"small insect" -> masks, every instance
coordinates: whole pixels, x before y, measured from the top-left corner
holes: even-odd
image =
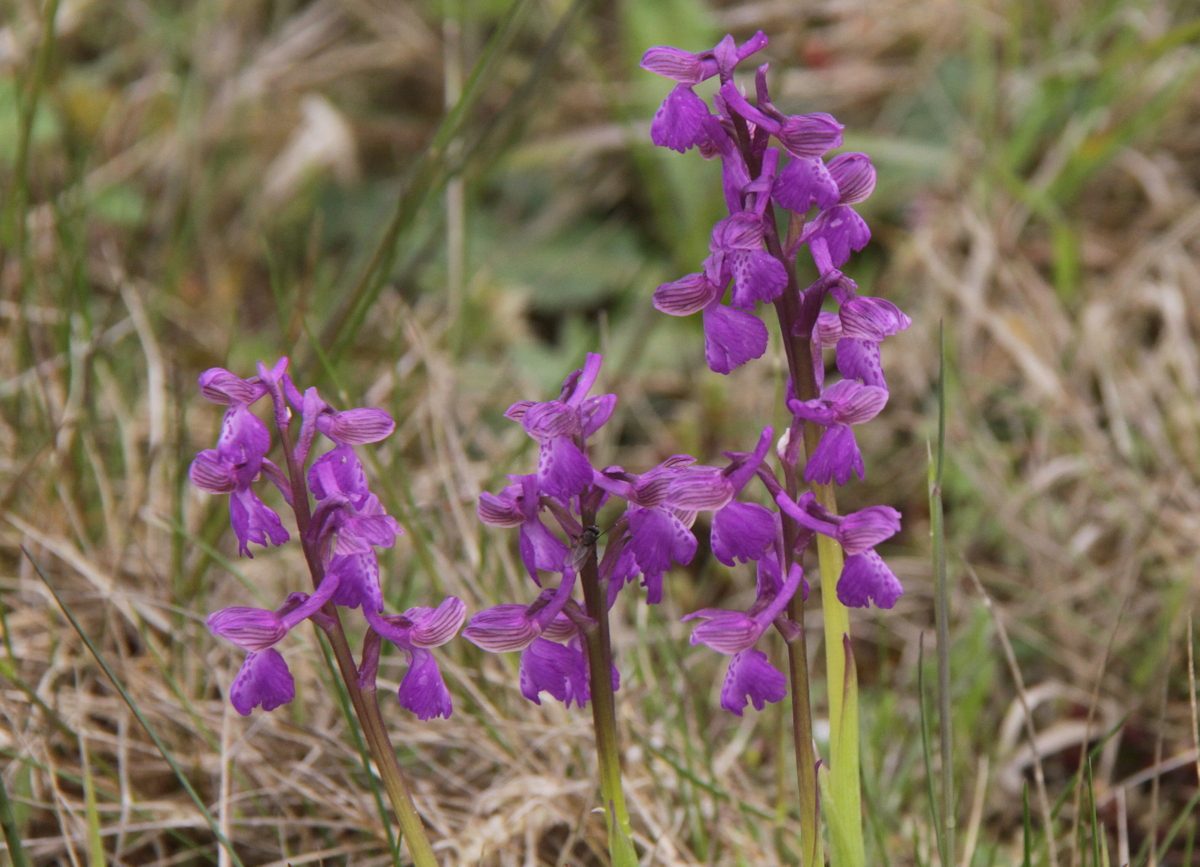
[[[585,527],[572,546],[569,557],[572,568],[578,569],[586,560],[590,553],[594,551],[601,532],[597,526],[591,525]]]

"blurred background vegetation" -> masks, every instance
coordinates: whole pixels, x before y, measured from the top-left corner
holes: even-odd
[[[291,356],[293,375],[342,407],[370,404],[394,413],[399,430],[368,458],[388,506],[410,533],[386,559],[388,604],[399,609],[453,592],[477,608],[529,597],[508,537],[477,524],[474,500],[535,459],[524,433],[500,415],[513,400],[549,398],[589,349],[605,352],[604,388],[620,395],[618,415],[598,444],[599,460],[641,470],[678,451],[714,463],[781,419],[780,349],[724,378],[705,368],[699,322],[657,315],[649,300],[656,285],[696,269],[722,207],[717,165],[649,146],[649,119],[670,85],[635,66],[649,45],[700,49],[764,29],[776,103],[789,112],[829,111],[847,126],[847,147],[873,156],[880,186],[863,208],[875,238],[847,268],[865,292],[896,300],[915,323],[883,349],[893,397],[883,415],[860,431],[869,477],[845,489],[844,508],[887,502],[905,512],[905,531],[883,551],[908,590],[894,611],[856,613],[872,864],[934,864],[916,694],[920,639],[932,626],[925,461],[936,423],[937,328],[945,322],[948,351],[947,497],[963,864],[1094,863],[1102,839],[1114,863],[1191,864],[1197,761],[1188,643],[1200,541],[1200,66],[1198,4],[1184,0],[832,0],[729,3],[700,0],[275,0],[172,2],[0,0],[0,755],[18,826],[34,863],[202,864],[217,859],[212,834],[48,593],[54,586],[251,864],[388,863],[382,820],[313,636],[298,629],[285,649],[299,689],[292,706],[242,721],[222,699],[240,655],[207,635],[202,618],[224,604],[271,604],[306,581],[298,551],[287,548],[237,562],[224,501],[189,489],[185,467],[215,436],[221,413],[196,395],[195,376],[214,364],[249,374],[255,361]],[[682,612],[747,602],[754,578],[701,555],[671,577],[662,608],[628,605],[617,633],[632,809],[649,864],[796,864],[794,804],[783,706],[738,719],[715,709],[723,661],[687,644]],[[586,714],[527,703],[518,693],[514,663],[458,642],[445,649],[455,717],[421,725],[393,704],[388,715],[439,850],[448,864],[603,864]],[[1021,796],[1037,765],[1057,811],[1051,847],[1035,806],[1026,822]],[[1086,744],[1097,748],[1088,807],[1072,784]],[[394,687],[404,668],[393,655],[381,672]],[[1031,709],[1038,762],[1020,729]],[[1024,687],[1013,681],[1002,632]]]

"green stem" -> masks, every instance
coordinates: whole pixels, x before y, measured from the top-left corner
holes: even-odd
[[[846,648],[850,633],[848,609],[838,600],[835,588],[843,567],[843,551],[836,541],[823,535],[817,535],[817,548],[821,584],[830,720],[830,745],[829,790],[834,802],[826,813],[840,824],[840,833],[831,834],[831,840],[846,842],[832,847],[831,858],[835,867],[855,867],[865,862],[859,774],[859,748],[857,679],[846,679]],[[794,264],[786,259],[774,222],[769,219],[766,223],[766,242],[768,251],[783,263],[788,276],[788,285],[775,304],[789,369],[797,399],[802,401],[816,399],[819,394],[812,363],[811,335],[793,333],[800,318],[800,291],[795,277]],[[832,484],[812,483],[811,488],[817,501],[832,513],[837,514],[836,490]],[[804,451],[809,455],[813,454],[824,430],[810,421],[803,424]],[[788,235],[798,237],[803,218],[792,214]],[[800,685],[793,674],[792,683],[794,696]]]
[[[809,687],[807,649],[803,626],[804,603],[800,593],[789,602],[789,617],[801,628],[787,639],[789,674],[792,690],[792,719],[800,808],[802,865],[819,865],[823,863],[819,818],[817,768],[817,759],[813,740],[811,703]]]
[[[580,576],[584,594],[586,613],[593,622],[584,632],[589,664],[589,679],[592,709],[606,825],[608,830],[610,853],[614,867],[637,867],[637,858],[632,839],[632,830],[623,791],[618,740],[616,727],[615,696],[612,684],[612,656],[606,595],[600,583],[595,546],[591,546],[581,567]],[[585,528],[595,523],[595,508],[582,508],[581,520]]]

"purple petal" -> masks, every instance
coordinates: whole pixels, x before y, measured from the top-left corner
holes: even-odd
[[[866,508],[845,516],[837,530],[836,536],[848,556],[859,554],[890,537],[900,530],[900,513],[892,507],[881,505]]]
[[[838,313],[842,325],[843,337],[869,340],[878,342],[911,326],[911,319],[894,304],[884,299],[868,296],[858,296],[841,305]]]
[[[876,172],[868,156],[861,153],[842,153],[830,160],[828,170],[836,185],[838,192],[838,203],[847,205],[862,202],[873,192],[876,182]],[[834,203],[819,206],[825,209]]]
[[[485,491],[480,496],[477,512],[479,518],[485,525],[509,528],[519,526],[525,522],[526,518],[515,498],[495,495]]]
[[[822,399],[830,402],[834,407],[837,421],[849,425],[861,424],[874,418],[885,407],[888,397],[888,391],[881,387],[864,385],[854,380],[842,380],[825,389],[822,394]]]
[[[721,693],[721,707],[741,717],[748,700],[760,712],[767,702],[778,702],[786,696],[786,681],[783,675],[770,664],[762,651],[750,649],[737,654],[732,657]]]
[[[825,241],[830,262],[833,268],[839,268],[848,261],[851,250],[861,250],[867,243],[871,236],[868,226],[852,208],[846,205],[838,205],[820,213],[806,228],[801,237],[802,242],[811,243],[815,240],[820,239]]]
[[[765,232],[762,219],[755,213],[742,211],[721,220],[715,225],[711,236],[709,249],[713,252],[739,250],[760,250]]]
[[[206,624],[212,633],[225,638],[240,647],[249,651],[262,651],[271,647],[283,638],[288,631],[274,611],[250,607],[234,606],[214,612],[206,619]]]
[[[398,692],[398,698],[401,706],[412,712],[422,721],[437,717],[450,718],[453,709],[451,697],[445,685],[435,658],[428,650],[414,649],[411,653],[410,665],[401,682]]]
[[[704,309],[720,296],[721,290],[702,273],[694,273],[686,276],[677,281],[660,285],[653,295],[654,306],[661,312],[675,316],[686,316]]]
[[[309,469],[308,478],[310,488],[317,499],[321,499],[340,492],[356,502],[370,493],[362,465],[351,445],[339,445],[317,459]]]
[[[774,134],[784,147],[792,156],[803,159],[821,157],[830,150],[841,146],[844,126],[827,113],[813,113],[809,114],[789,116]]]
[[[568,706],[573,701],[582,708],[590,698],[586,662],[578,647],[558,644],[539,637],[526,649],[521,658],[519,676],[520,686],[523,696],[540,705],[539,693],[544,691]]]
[[[714,68],[706,74],[705,65],[697,55],[669,46],[659,46],[648,49],[638,65],[643,69],[683,84],[694,85],[715,73],[715,63],[710,65]]]
[[[782,263],[764,250],[753,250],[731,256],[731,268],[734,281],[734,288],[730,298],[732,306],[750,311],[758,301],[771,302],[781,294],[787,285],[787,273]]]
[[[524,649],[540,634],[540,628],[527,617],[527,606],[518,604],[503,604],[479,612],[473,616],[462,632],[462,637],[488,652],[506,652]]]
[[[682,621],[698,618],[705,619],[693,632],[689,642],[693,645],[703,643],[712,649],[724,654],[733,655],[752,647],[764,631],[764,627],[744,612],[715,609],[704,609],[685,616]]]
[[[578,410],[598,378],[603,361],[602,354],[590,352],[586,354],[584,367],[570,375],[564,383],[562,400],[572,407]]]
[[[585,439],[601,428],[611,417],[618,399],[615,393],[590,397],[584,400],[580,406],[579,412],[582,434]]]
[[[263,385],[249,382],[222,368],[210,368],[200,375],[198,382],[201,393],[207,399],[213,402],[226,405],[249,404],[266,394],[266,389]]]
[[[534,439],[541,443],[565,436],[573,436],[581,432],[578,413],[576,408],[560,400],[551,400],[529,406],[522,415],[521,422],[527,433]]]
[[[829,174],[838,188],[838,204],[857,204],[864,201],[875,191],[875,166],[871,166],[871,157],[865,154],[840,154],[829,161]],[[827,209],[833,202],[820,206]]]
[[[730,502],[734,494],[734,487],[728,476],[720,468],[708,466],[689,467],[677,474],[668,487],[667,501],[672,507],[687,511],[717,510],[722,508]]]
[[[621,589],[636,578],[641,572],[637,564],[635,555],[627,546],[622,551],[607,580],[607,606],[611,609]],[[661,602],[661,582],[660,580],[658,590]]]
[[[340,578],[336,593],[332,597],[333,604],[355,609],[361,605],[365,611],[377,613],[383,610],[383,600],[379,577],[378,559],[373,549],[362,553],[336,555],[331,559],[326,576],[336,575]]]
[[[583,492],[592,480],[593,470],[587,458],[567,436],[558,436],[543,442],[540,450],[538,466],[538,485],[540,490],[561,500],[566,500]]]
[[[866,607],[872,600],[879,608],[890,609],[903,592],[903,588],[894,574],[882,559],[872,548],[862,553],[847,557],[837,585],[837,594],[840,601],[849,607]]]
[[[361,444],[377,442],[387,437],[394,431],[395,423],[389,414],[381,410],[369,408],[361,408],[322,414],[317,417],[317,427],[324,434],[339,444]]]
[[[760,559],[766,550],[776,539],[774,514],[760,505],[732,501],[714,514],[711,531],[711,545],[714,556],[725,565],[732,566],[737,562]]]
[[[345,518],[339,529],[337,548],[339,553],[366,553],[374,546],[385,548],[390,548],[394,546],[397,535],[403,534],[403,528],[394,518],[385,514],[360,514]],[[374,505],[379,502],[372,494],[370,498]]]
[[[414,646],[428,648],[439,646],[453,638],[461,627],[466,615],[466,606],[463,601],[450,595],[435,609],[425,607],[410,609],[404,613],[413,623],[411,641]]]
[[[669,569],[673,560],[681,564],[689,564],[696,551],[697,541],[689,529],[674,515],[662,508],[631,510],[628,514],[630,537],[628,547],[634,554],[641,571],[648,576],[661,574]]]
[[[836,345],[836,361],[839,372],[848,379],[856,379],[868,385],[886,389],[886,382],[883,375],[878,341],[851,339],[840,339]]]
[[[264,711],[270,711],[294,698],[294,681],[282,656],[274,648],[261,651],[249,653],[231,686],[229,696],[234,708],[243,716],[248,716],[254,707],[261,705]]]
[[[288,531],[283,527],[279,517],[272,509],[264,504],[250,488],[233,492],[230,499],[230,510],[231,524],[239,541],[239,551],[243,556],[252,557],[248,543],[253,542],[266,547],[272,544],[278,546],[287,542],[290,537]]]
[[[828,311],[823,311],[818,315],[816,333],[817,341],[823,349],[835,346],[838,340],[843,338],[841,318],[835,313]]]
[[[519,401],[511,405],[504,414],[505,417],[515,421],[522,422],[525,414],[528,410],[536,404],[536,402],[527,400],[525,401]]]
[[[852,473],[857,473],[859,479],[863,479],[865,470],[863,460],[852,430],[848,425],[834,424],[825,431],[817,447],[809,459],[804,474],[805,481],[826,484],[835,479],[838,485],[847,485]]]
[[[232,462],[213,449],[207,449],[198,453],[188,470],[189,478],[195,486],[207,492],[217,494],[232,493],[238,486],[238,473]]]
[[[226,411],[216,450],[237,467],[239,480],[243,484],[249,484],[258,474],[262,459],[270,448],[270,436],[266,425],[243,404],[236,404]]]
[[[521,528],[519,539],[519,548],[523,561],[535,583],[540,583],[537,574],[537,570],[560,571],[570,550],[567,545],[550,531],[538,518],[525,521]]]
[[[839,192],[837,184],[820,158],[804,159],[793,158],[776,177],[772,193],[774,199],[780,206],[803,215],[815,204],[823,210],[837,204]]]
[[[704,119],[709,116],[708,105],[686,84],[678,84],[668,95],[656,113],[651,126],[651,140],[655,145],[666,147],[681,153],[702,142],[706,137]]]
[[[764,323],[753,314],[717,303],[704,311],[703,317],[705,336],[705,352],[707,363],[714,372],[726,374],[748,361],[762,356],[766,350],[768,339],[768,331]]]

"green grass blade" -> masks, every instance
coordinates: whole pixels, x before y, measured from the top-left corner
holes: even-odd
[[[385,283],[395,262],[399,240],[413,223],[424,204],[442,189],[451,176],[448,151],[450,143],[459,136],[484,93],[497,63],[518,35],[521,23],[532,6],[531,0],[514,0],[500,22],[469,77],[455,106],[442,121],[430,144],[408,173],[399,201],[370,259],[360,273],[352,288],[344,294],[344,301],[328,320],[322,335],[322,344],[330,349],[332,357],[339,357],[352,341],[366,314]]]
[[[1029,800],[1029,790],[1028,783],[1024,782],[1022,788],[1022,810],[1023,832],[1023,854],[1022,867],[1033,867],[1033,836],[1032,817]],[[1052,832],[1048,829],[1047,834]]]
[[[125,703],[151,740],[201,814],[213,835],[229,855],[232,863],[240,867],[244,865],[231,843],[224,835],[215,819],[202,800],[165,744],[154,731],[143,713],[97,648],[86,634],[72,612],[65,604],[32,555],[22,545],[22,551],[58,604],[60,609]]]
[[[927,788],[931,818],[943,867],[949,864],[945,859],[945,843],[943,835],[943,823],[941,819],[932,760],[932,753],[928,714],[925,701],[924,672],[924,635],[922,632],[919,642],[917,675],[918,679],[918,701],[920,730]]]
[[[85,808],[88,848],[88,864],[92,867],[105,867],[106,860],[101,830],[101,823],[97,803],[95,782],[86,744],[81,736],[79,744],[84,781]]]
[[[7,847],[11,867],[29,867],[29,861],[24,850],[15,815],[2,776],[0,776],[0,828],[3,832]]]

